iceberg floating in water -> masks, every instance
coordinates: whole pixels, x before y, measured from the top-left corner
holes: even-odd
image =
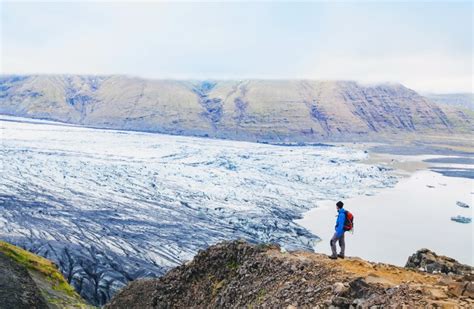
[[[470,218],[458,215],[459,216],[451,217],[451,220],[456,222],[466,224],[471,223],[472,219]]]
[[[458,202],[457,200],[456,205],[463,208],[470,208],[470,206],[466,203],[459,201]]]

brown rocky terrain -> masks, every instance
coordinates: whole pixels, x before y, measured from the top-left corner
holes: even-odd
[[[368,262],[358,258],[331,260],[326,255],[304,252],[282,252],[278,246],[253,245],[240,241],[219,243],[201,252],[190,262],[174,269],[159,279],[135,281],[116,295],[105,308],[113,308],[319,308],[334,307],[347,308],[351,307],[364,308],[375,306],[406,308],[420,307],[429,308],[441,307],[446,308],[472,308],[474,302],[473,267],[453,263],[451,259],[445,260],[453,267],[449,274],[440,273],[432,274],[413,269]],[[434,255],[427,251],[420,251],[408,261],[411,267],[419,268]],[[439,266],[444,263],[444,257],[437,257],[436,262]],[[441,271],[448,270],[440,266]]]
[[[150,80],[121,76],[40,75],[36,76],[0,76],[0,114],[47,119],[95,127],[132,130],[234,139],[239,140],[273,142],[311,142],[349,140],[403,140],[404,136],[469,134],[473,131],[474,115],[472,110],[444,104],[437,104],[400,84],[363,85],[350,81],[278,80],[206,81]]]

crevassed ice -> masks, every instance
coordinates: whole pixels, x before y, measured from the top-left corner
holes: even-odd
[[[364,152],[342,147],[284,147],[251,143],[120,131],[90,129],[45,123],[26,123],[0,120],[1,136],[2,177],[0,183],[0,237],[29,249],[55,261],[70,282],[90,301],[96,304],[102,304],[127,282],[138,277],[160,275],[169,268],[191,258],[198,250],[221,240],[241,238],[256,242],[277,242],[289,249],[310,249],[317,237],[293,222],[303,212],[313,207],[318,200],[339,199],[362,194],[371,194],[379,188],[395,185],[396,180],[387,170],[358,162],[368,156]]]

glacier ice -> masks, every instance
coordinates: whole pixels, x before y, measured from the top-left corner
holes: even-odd
[[[361,163],[367,156],[366,152],[344,147],[314,146],[288,147],[251,143],[122,131],[91,129],[44,122],[34,123],[3,116],[0,120],[1,134],[0,238],[19,245],[54,261],[66,277],[86,299],[95,304],[103,304],[120,288],[129,281],[141,277],[159,276],[168,269],[192,258],[197,251],[221,240],[240,238],[255,242],[278,242],[287,249],[310,249],[318,238],[293,221],[315,205],[316,201],[331,199],[335,200],[363,194],[372,194],[380,188],[394,185],[397,180],[388,170]]]

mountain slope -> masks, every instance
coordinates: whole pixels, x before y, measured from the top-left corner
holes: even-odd
[[[67,282],[54,264],[50,261],[17,247],[0,240],[0,300],[0,308],[10,309],[11,308],[25,309],[34,308],[93,308],[80,298],[80,297]]]
[[[471,273],[459,275],[429,274],[414,270],[390,265],[372,263],[356,258],[333,261],[324,255],[305,252],[282,253],[279,247],[261,245],[255,246],[239,241],[216,244],[199,253],[191,262],[174,269],[161,278],[152,280],[139,280],[131,283],[113,298],[106,308],[296,308],[312,308],[336,306],[338,308],[347,308],[351,305],[363,308],[375,306],[418,307],[468,307],[474,305],[474,287]]]
[[[453,93],[451,94],[425,94],[424,96],[433,102],[465,109],[474,110],[474,93]]]
[[[127,129],[178,134],[216,137],[242,140],[275,142],[284,141],[299,142],[303,141],[346,140],[356,137],[369,139],[389,137],[401,133],[436,134],[471,133],[474,116],[471,112],[446,105],[440,106],[399,84],[389,84],[373,86],[363,86],[355,82],[342,81],[275,80],[217,81],[191,81],[149,80],[120,76],[62,76],[3,76],[0,80],[0,113],[12,115],[55,120],[104,128]]]

